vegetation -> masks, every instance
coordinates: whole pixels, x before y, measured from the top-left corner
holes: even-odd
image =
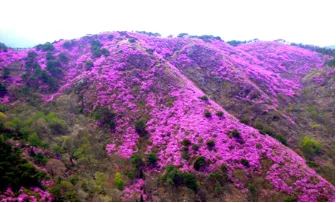
[[[212,116],[210,112],[207,110],[206,110],[204,114],[206,116],[204,117],[210,118]]]
[[[41,50],[45,52],[50,51],[54,51],[55,49],[52,43],[48,42],[47,43],[38,45],[36,47],[37,50]]]
[[[241,160],[241,164],[245,166],[245,167],[249,167],[249,163],[248,160],[247,160],[243,158]]]
[[[206,143],[207,147],[209,148],[213,148],[215,146],[215,142],[212,140],[208,140]]]
[[[3,191],[9,186],[15,191],[19,190],[21,186],[28,187],[40,186],[40,181],[47,178],[47,174],[45,172],[39,171],[25,160],[21,158],[21,152],[18,148],[14,148],[9,144],[6,143],[6,138],[2,135],[0,135],[0,175],[1,173],[0,180],[0,190]]]
[[[155,153],[151,153],[147,155],[147,164],[150,165],[155,165],[157,161],[157,155]]]
[[[124,186],[124,182],[121,177],[121,175],[118,171],[115,175],[115,184],[117,188],[117,189],[122,190],[123,190]]]
[[[221,111],[217,111],[216,114],[217,116],[221,117],[225,114]]]
[[[201,169],[202,166],[203,168],[206,164],[206,160],[204,156],[199,156],[195,161],[193,166],[196,171],[197,169],[197,171]]]
[[[148,132],[146,130],[146,122],[143,120],[137,120],[135,124],[135,129],[137,133],[141,136],[146,136]]]
[[[208,101],[208,97],[204,95],[205,96],[201,96],[200,99],[204,101]]]
[[[168,165],[166,168],[166,173],[161,177],[161,181],[166,184],[169,185],[176,185],[174,186],[184,185],[189,188],[195,191],[197,190],[198,186],[196,182],[196,177],[195,175],[191,173],[183,172],[179,171],[176,167],[172,165]]]
[[[187,146],[189,146],[191,143],[189,139],[185,138],[184,140],[183,138],[182,145]]]
[[[320,153],[321,147],[321,146],[320,142],[319,142],[315,140],[305,136],[305,138],[304,136],[301,143],[301,147],[303,151],[306,155],[312,155]]]

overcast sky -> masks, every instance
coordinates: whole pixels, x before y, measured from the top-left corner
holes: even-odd
[[[188,33],[194,35],[209,34],[219,36],[225,41],[234,40],[246,40],[257,38],[264,40],[273,40],[281,38],[293,42],[320,45],[320,46],[335,45],[335,0],[318,0],[314,1],[302,0],[210,0],[119,0],[96,0],[88,1],[80,0],[76,1],[64,0],[0,0],[0,41],[12,47],[29,47],[49,41],[77,38],[89,34],[93,34],[105,31],[144,31],[157,32],[165,36],[172,34],[176,36],[180,33]]]

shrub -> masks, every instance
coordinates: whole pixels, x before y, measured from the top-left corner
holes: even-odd
[[[112,111],[108,109],[109,108],[105,106],[105,107],[98,108],[98,109],[94,111],[93,116],[93,117],[95,120],[99,120],[102,125],[107,125],[112,129],[114,130],[116,126],[116,124],[114,120],[116,116],[116,114]]]
[[[225,114],[221,111],[218,111],[217,110],[216,115],[221,117]]]
[[[106,57],[111,53],[105,48],[104,47],[101,51],[102,54]]]
[[[191,143],[189,139],[186,138],[182,141],[182,145],[187,146],[189,146]]]
[[[193,166],[195,170],[198,170],[202,167],[206,165],[206,161],[204,156],[199,156],[201,157],[198,157],[195,161]]]
[[[200,99],[204,101],[208,101],[208,97],[204,95],[204,96],[199,97]]]
[[[84,65],[84,66],[87,70],[91,69],[94,65],[92,61],[86,61]]]
[[[199,148],[199,146],[195,144],[193,144],[192,147],[194,150],[198,150]]]
[[[206,143],[206,144],[208,147],[209,148],[213,148],[215,146],[215,142],[212,140],[208,140]]]
[[[3,67],[3,79],[6,79],[10,77],[10,69],[5,67],[4,69]]]
[[[118,171],[115,175],[115,184],[117,188],[117,189],[122,190],[123,190],[124,184],[123,179],[122,181],[121,175]]]
[[[279,135],[275,135],[275,138],[284,145],[287,146],[287,140],[283,137]]]
[[[194,190],[195,191],[197,190],[198,186],[196,182],[196,177],[193,173],[187,172],[182,172],[177,169],[174,165],[169,164],[166,168],[166,172],[161,178],[162,181],[169,185],[184,185],[189,188]]]
[[[317,154],[320,152],[321,145],[320,142],[317,141],[313,139],[311,139],[305,136],[302,141],[301,143],[301,147],[304,153],[308,155]]]
[[[211,114],[207,109],[204,114],[206,116],[204,117],[210,118],[211,116]]]
[[[99,48],[95,48],[94,50],[93,48],[92,54],[94,58],[98,58],[101,57],[101,50]]]
[[[36,163],[41,165],[45,165],[47,163],[48,159],[41,153],[37,153],[33,158]]]
[[[249,161],[243,158],[241,160],[241,164],[247,167],[249,167]]]
[[[33,133],[28,136],[28,141],[30,145],[37,147],[41,145],[41,141],[38,135],[36,134],[38,133]]]
[[[137,168],[141,168],[139,167],[143,166],[144,163],[143,163],[141,155],[138,153],[134,153],[131,157],[131,163]]]
[[[291,196],[286,195],[283,200],[286,202],[296,202],[297,201],[297,197]]]
[[[109,34],[107,38],[110,40],[111,40],[115,37],[111,34],[110,35]]]
[[[220,167],[222,172],[226,174],[227,170],[227,166],[225,164],[221,164]]]
[[[61,53],[60,55],[59,53],[59,60],[63,63],[68,63],[69,59],[67,55],[65,53]]]
[[[234,129],[230,134],[229,137],[240,138],[240,132],[238,130]]]
[[[7,90],[5,86],[0,82],[0,97],[2,97],[7,94]]]
[[[215,192],[216,194],[220,194],[222,192],[222,188],[219,182],[220,181],[216,181],[215,188]]]
[[[75,46],[76,42],[75,44],[75,41],[67,41],[65,42],[64,42],[62,46],[66,49],[70,50],[74,47],[72,46]]]
[[[135,129],[137,133],[141,136],[143,136],[147,135],[146,126],[146,122],[143,120],[137,120],[135,124]]]
[[[251,193],[252,199],[254,201],[258,200],[257,199],[256,195],[257,197],[257,192],[256,187],[252,184],[251,183],[248,187],[249,192]]]
[[[239,120],[241,121],[240,122],[245,124],[248,125],[250,124],[250,121],[248,119],[244,118],[243,118]]]
[[[41,50],[46,52],[47,51],[53,51],[55,49],[52,43],[48,42],[46,43],[41,45],[41,44],[36,46],[37,51],[38,50]]]
[[[57,117],[55,112],[49,112],[45,117],[45,119],[49,126],[51,128],[56,132],[62,134],[67,130],[67,125],[65,121]]]
[[[198,186],[197,187],[196,179],[195,175],[189,172],[190,173],[182,173],[183,182],[186,186],[187,187],[195,191],[196,191]]]
[[[151,153],[147,155],[147,161],[148,165],[155,165],[157,161],[157,155],[153,153]]]
[[[1,171],[0,180],[0,191],[3,191],[10,186],[16,193],[20,188],[21,186],[26,187],[36,187],[40,186],[40,181],[46,178],[46,173],[38,170],[30,164],[25,160],[21,158],[21,152],[18,148],[14,148],[10,145],[6,143],[2,136],[0,139],[0,173]]]
[[[259,121],[255,121],[253,126],[257,129],[260,130],[262,130],[264,128],[263,124]]]

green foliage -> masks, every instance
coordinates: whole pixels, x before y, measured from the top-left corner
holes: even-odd
[[[97,58],[101,57],[101,50],[100,48],[102,45],[99,40],[91,40],[90,45],[91,43],[91,50],[93,57]]]
[[[105,57],[109,56],[110,52],[105,48],[103,48],[102,50],[101,48],[101,52]]]
[[[190,158],[189,151],[188,147],[185,146],[182,150],[182,157],[183,159],[188,160]]]
[[[118,171],[115,175],[115,184],[117,188],[118,189],[122,191],[124,187],[124,183],[121,177],[121,175]]]
[[[10,77],[10,69],[6,67],[4,68],[3,69],[3,79],[6,79]]]
[[[48,42],[47,43],[38,45],[36,47],[37,50],[41,50],[46,52],[47,51],[53,51],[55,49],[52,43]]]
[[[225,175],[227,171],[227,166],[225,164],[221,164],[220,167],[221,170]]]
[[[256,185],[250,184],[248,187],[249,192],[251,193],[252,199],[254,201],[258,200],[257,199],[256,195],[257,197],[257,190],[255,186]]]
[[[197,171],[202,167],[206,165],[206,160],[204,156],[199,156],[195,161],[193,166],[196,171],[197,169]]]
[[[200,147],[196,144],[193,144],[192,147],[194,150],[198,150],[199,148]]]
[[[146,130],[146,122],[143,120],[137,120],[135,123],[135,129],[137,133],[141,136],[143,136],[147,135],[148,132]]]
[[[246,125],[250,125],[250,121],[246,118],[242,118],[241,120],[240,118],[240,122],[246,124]]]
[[[204,96],[199,97],[200,99],[204,101],[208,101],[208,97],[204,95]]]
[[[57,117],[55,112],[51,112],[47,114],[44,118],[50,127],[56,132],[60,134],[64,134],[67,129],[67,125],[65,121]]]
[[[189,172],[190,173],[181,173],[183,180],[183,182],[186,186],[187,187],[195,191],[196,191],[198,186],[197,187],[196,179],[195,175]]]
[[[257,129],[260,130],[262,130],[264,128],[263,124],[259,121],[255,121],[253,126]]]
[[[157,155],[153,153],[151,153],[147,155],[147,164],[150,165],[155,165],[157,161]]]
[[[33,133],[28,136],[28,140],[29,144],[33,146],[38,147],[41,145],[41,141],[38,135],[36,134],[38,133]]]
[[[296,202],[297,201],[297,197],[293,196],[290,196],[286,195],[283,200],[285,202]]]
[[[39,171],[25,160],[21,158],[21,150],[14,148],[10,145],[6,143],[4,138],[1,135],[0,140],[0,175],[1,173],[0,180],[0,191],[4,191],[10,185],[14,191],[18,191],[21,186],[28,187],[33,187],[40,186],[40,181],[47,177],[46,173]]]
[[[131,163],[136,167],[134,168],[139,168],[143,166],[144,164],[142,160],[142,158],[140,154],[138,153],[134,153],[131,157]]]
[[[229,133],[229,137],[231,138],[232,137],[236,138],[240,138],[240,132],[238,130],[234,129],[233,131]]]
[[[225,114],[221,111],[218,111],[217,110],[216,115],[221,117]]]
[[[107,106],[99,108],[98,109],[94,111],[93,116],[94,119],[100,121],[101,124],[105,126],[107,126],[111,129],[114,130],[116,126],[115,120],[116,114],[112,111],[109,110]]]
[[[7,52],[8,48],[5,44],[0,42],[0,51],[3,50],[5,52]]]
[[[206,144],[208,148],[213,148],[215,146],[215,142],[213,140],[210,140],[206,141]]]
[[[47,157],[46,157],[41,153],[37,153],[33,158],[35,162],[36,163],[40,165],[44,165],[46,164],[48,160]]]
[[[243,158],[241,160],[241,164],[245,166],[245,167],[249,167],[249,161]]]
[[[204,114],[206,116],[204,117],[210,118],[211,116],[211,114],[207,109]]]
[[[63,63],[68,63],[69,62],[69,58],[66,53],[63,53],[59,54],[58,58],[59,56],[59,61]]]
[[[47,60],[47,69],[53,76],[57,77],[61,75],[62,73],[61,64],[59,60]]]
[[[196,178],[194,174],[190,173],[182,172],[177,169],[174,165],[168,165],[166,168],[166,172],[161,178],[162,181],[168,185],[176,185],[174,186],[184,185],[189,188],[194,190],[195,191],[197,190],[198,186],[196,182]]]
[[[90,70],[94,65],[92,61],[86,61],[84,65],[84,67],[88,70]]]
[[[218,182],[220,181],[216,181],[215,188],[215,192],[217,195],[221,193],[222,192],[222,188],[220,183]]]
[[[62,45],[65,49],[72,50],[72,49],[75,45],[76,44],[75,41],[66,41],[66,42],[62,44],[64,45]]]
[[[320,151],[321,146],[320,142],[319,142],[315,140],[305,136],[301,142],[301,148],[306,155],[311,155],[318,154]]]
[[[182,145],[187,146],[189,146],[191,143],[189,139],[185,138],[184,138],[182,142],[181,141]]]
[[[2,97],[7,94],[7,90],[5,86],[0,82],[0,97]]]

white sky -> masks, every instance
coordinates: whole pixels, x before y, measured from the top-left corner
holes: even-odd
[[[195,35],[209,34],[219,36],[225,41],[234,40],[246,40],[257,38],[264,40],[273,40],[281,38],[293,42],[320,45],[320,46],[335,45],[335,0],[318,0],[314,1],[302,0],[199,0],[97,0],[88,1],[80,0],[75,1],[65,0],[0,0],[0,41],[12,47],[29,47],[37,44],[60,39],[68,39],[77,38],[89,34],[93,34],[105,31],[142,31],[157,32],[164,36],[171,34],[175,36],[183,32]]]

